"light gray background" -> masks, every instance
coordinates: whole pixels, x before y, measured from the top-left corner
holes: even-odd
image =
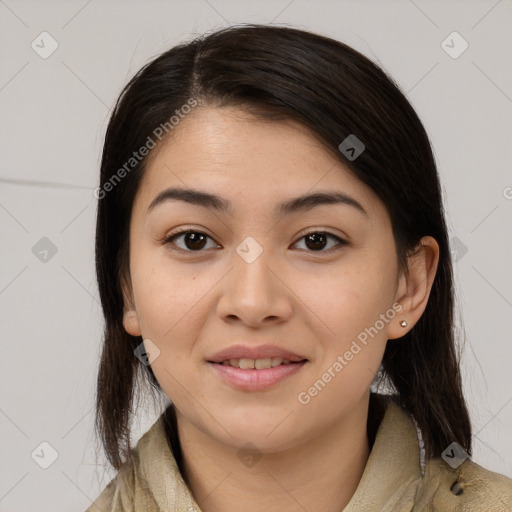
[[[0,0],[0,37],[1,59],[0,96],[1,157],[0,206],[1,244],[0,293],[2,352],[0,375],[0,512],[84,510],[115,473],[103,469],[101,453],[97,460],[92,411],[102,323],[94,272],[94,227],[96,202],[91,191],[97,185],[101,146],[109,113],[123,85],[150,58],[190,36],[229,24],[248,22],[285,24],[316,31],[344,41],[380,63],[393,75],[419,113],[433,142],[442,180],[450,234],[459,240],[455,270],[459,305],[467,336],[463,370],[464,384],[474,426],[474,460],[490,469],[512,477],[512,361],[511,322],[512,297],[510,224],[512,215],[511,136],[511,1],[317,1],[295,0],[255,1],[199,0],[187,1],[42,1]],[[455,60],[446,53],[440,43],[455,30],[469,43],[469,48]],[[45,60],[30,47],[43,30],[49,32],[60,46]],[[48,469],[42,469],[30,455],[45,440],[58,452],[58,457]],[[50,238],[58,252],[44,263],[31,250],[42,237]],[[157,412],[142,415],[136,438],[150,426]],[[458,49],[459,42],[447,43]]]

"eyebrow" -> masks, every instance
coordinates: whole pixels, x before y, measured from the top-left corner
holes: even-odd
[[[359,202],[350,196],[342,192],[332,191],[320,191],[315,193],[302,195],[288,200],[278,205],[275,209],[274,215],[278,218],[304,211],[310,210],[318,206],[324,205],[337,204],[347,205],[353,207],[368,218],[368,214]],[[216,195],[206,192],[193,189],[188,189],[172,187],[161,191],[153,200],[149,206],[147,212],[148,213],[157,206],[169,201],[180,201],[214,210],[220,213],[229,214],[233,215],[232,204],[228,200]]]

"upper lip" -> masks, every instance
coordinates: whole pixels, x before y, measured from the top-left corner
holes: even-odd
[[[254,359],[252,360],[277,357],[295,362],[305,360],[306,358],[293,352],[272,345],[250,346],[238,344],[231,346],[216,353],[207,360],[216,363],[220,363],[227,360],[234,359]]]

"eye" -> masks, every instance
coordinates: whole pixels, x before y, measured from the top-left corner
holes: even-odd
[[[313,231],[308,233],[299,240],[300,241],[304,240],[305,245],[308,250],[315,252],[332,252],[333,249],[336,250],[340,248],[339,246],[344,246],[349,244],[346,241],[335,235],[334,234],[322,231]],[[325,250],[328,245],[329,239],[334,240],[337,244],[332,245]],[[300,242],[296,242],[295,246],[297,244]]]
[[[204,249],[219,247],[210,236],[203,232],[190,229],[180,229],[179,231],[166,237],[163,241],[164,245],[171,244],[175,245],[180,250],[186,252],[200,252]],[[349,245],[346,241],[331,233],[323,231],[312,231],[303,236],[294,246],[304,239],[305,249],[309,252],[331,252],[338,249],[339,247]],[[214,244],[208,248],[208,239]],[[334,242],[329,247],[329,239]],[[180,243],[175,242],[180,239]]]
[[[207,247],[208,239],[213,240],[210,236],[200,231],[188,229],[181,229],[180,231],[167,237],[163,241],[164,245],[171,243],[177,246],[179,250],[187,252],[199,252],[203,249],[212,247]],[[181,239],[181,244],[176,243],[175,240],[178,240]],[[214,243],[212,246],[221,247]]]

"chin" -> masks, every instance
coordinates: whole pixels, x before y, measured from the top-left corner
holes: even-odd
[[[256,453],[267,454],[277,453],[293,447],[297,444],[294,440],[290,438],[292,432],[284,431],[279,434],[268,436],[269,430],[265,428],[260,429],[254,428],[252,430],[242,429],[234,431],[230,430],[232,437],[228,435],[224,435],[220,441],[224,444],[238,451],[249,451],[254,450]]]
[[[228,434],[223,430],[220,432],[223,438],[223,442],[234,447],[242,448],[249,442],[255,445],[259,450],[272,452],[280,450],[293,439],[297,438],[298,431],[296,421],[293,422],[283,421],[288,414],[285,409],[282,409],[274,414],[268,414],[268,412],[253,410],[248,415],[241,411],[237,414],[232,416],[226,414],[219,418],[219,423],[227,430]]]

